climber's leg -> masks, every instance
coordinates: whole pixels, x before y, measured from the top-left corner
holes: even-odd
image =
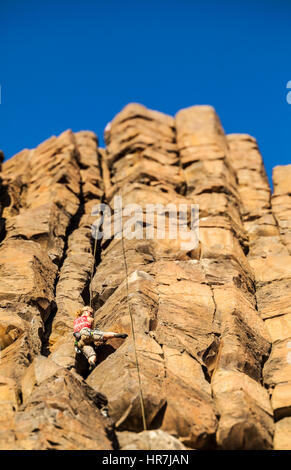
[[[97,364],[96,363],[97,358],[96,353],[93,347],[89,345],[86,345],[82,347],[82,351],[84,355],[87,359],[90,366],[93,367]]]
[[[129,335],[125,334],[112,332],[103,332],[103,339],[105,340],[116,337],[117,338],[125,338]]]
[[[95,329],[93,330],[92,331],[92,335],[95,343],[95,340],[98,344],[98,342],[102,342],[103,340],[103,332],[101,330]]]
[[[87,344],[86,342],[87,338],[86,337],[82,337],[81,335],[81,338],[78,343],[79,350],[80,349],[82,350],[85,345]]]

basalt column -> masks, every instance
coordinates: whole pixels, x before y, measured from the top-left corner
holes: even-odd
[[[230,135],[228,138],[230,145],[233,164],[236,170],[238,181],[238,188],[243,204],[243,215],[245,227],[249,235],[250,243],[248,258],[253,269],[255,277],[257,305],[258,311],[268,330],[272,343],[272,348],[270,356],[264,366],[263,377],[265,386],[268,390],[274,414],[275,423],[274,449],[290,449],[291,430],[290,423],[290,398],[291,362],[288,356],[291,336],[290,321],[290,288],[291,284],[290,229],[290,166],[284,167],[276,167],[273,174],[274,182],[274,192],[272,196],[266,176],[261,156],[254,138],[246,135]]]
[[[228,143],[219,120],[213,108],[205,106],[197,106],[179,112],[176,118],[177,132],[177,143],[186,180],[188,197],[200,206],[200,233],[201,253],[198,265],[204,272],[207,286],[211,289],[213,301],[215,308],[212,326],[214,340],[202,357],[210,378],[212,392],[219,419],[216,440],[218,446],[227,449],[245,449],[272,448],[273,424],[272,411],[266,390],[262,385],[262,368],[269,351],[269,338],[264,324],[257,312],[253,272],[245,255],[248,250],[248,239],[242,223],[242,204],[237,188],[237,181],[229,150]]]

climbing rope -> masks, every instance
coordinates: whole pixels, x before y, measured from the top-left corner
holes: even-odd
[[[136,345],[136,341],[134,323],[133,316],[130,303],[129,293],[128,274],[128,270],[126,258],[124,239],[123,232],[123,227],[121,227],[121,233],[122,249],[124,265],[125,272],[126,286],[126,292],[128,309],[130,317],[131,325],[131,329],[133,341],[135,357],[136,366],[138,378],[139,390],[139,394],[141,410],[143,426],[143,430],[147,430],[146,423],[144,401],[141,380],[139,363],[138,358]],[[95,233],[95,238],[93,254],[93,260],[91,274],[91,279],[89,292],[90,298],[90,305],[92,308],[92,283],[95,267],[96,261],[97,239],[97,233]],[[120,193],[121,197],[122,197],[121,191]],[[121,209],[121,215],[122,213],[122,207]]]
[[[96,258],[97,240],[97,230],[95,230],[95,238],[93,254],[93,259],[90,282],[89,287],[90,285],[89,289],[90,303],[90,307],[92,307],[92,282],[95,268]]]
[[[138,376],[139,388],[139,393],[141,409],[142,418],[144,431],[146,431],[147,430],[146,423],[144,403],[142,388],[139,363],[137,353],[135,333],[133,317],[130,302],[129,294],[128,275],[128,270],[125,251],[124,239],[123,232],[123,227],[122,229],[122,248],[124,264],[126,277],[126,284],[127,302],[129,314],[130,315],[132,335],[134,347],[136,366]]]

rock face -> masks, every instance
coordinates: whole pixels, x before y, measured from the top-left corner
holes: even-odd
[[[226,136],[215,110],[208,106],[196,106],[182,110],[174,118],[132,103],[125,107],[105,129],[106,149],[99,149],[97,137],[91,132],[66,132],[43,143],[33,150],[24,150],[2,164],[0,178],[0,449],[291,449],[291,310],[290,306],[291,268],[291,166],[274,168],[274,194],[270,191],[261,156],[254,138],[243,134]],[[127,332],[128,339],[113,339],[98,348],[98,366],[91,372],[82,356],[76,358],[72,336],[72,324],[76,311],[91,301],[96,310],[95,325],[107,331]],[[190,206],[199,204],[199,243],[189,245],[191,215]],[[92,224],[112,233],[95,242],[92,236]],[[173,237],[173,217],[178,206],[184,217]],[[140,399],[141,383],[147,431],[143,427]],[[136,232],[132,232],[132,212],[139,205],[133,222]],[[149,219],[149,208],[153,204],[156,214]],[[103,204],[103,215],[96,210],[97,204]],[[135,365],[138,354],[139,376]]]

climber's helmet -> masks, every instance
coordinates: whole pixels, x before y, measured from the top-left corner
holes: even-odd
[[[93,308],[89,306],[86,306],[82,308],[82,312],[83,314],[85,313],[89,313],[91,317],[92,315],[93,317],[94,312]]]

